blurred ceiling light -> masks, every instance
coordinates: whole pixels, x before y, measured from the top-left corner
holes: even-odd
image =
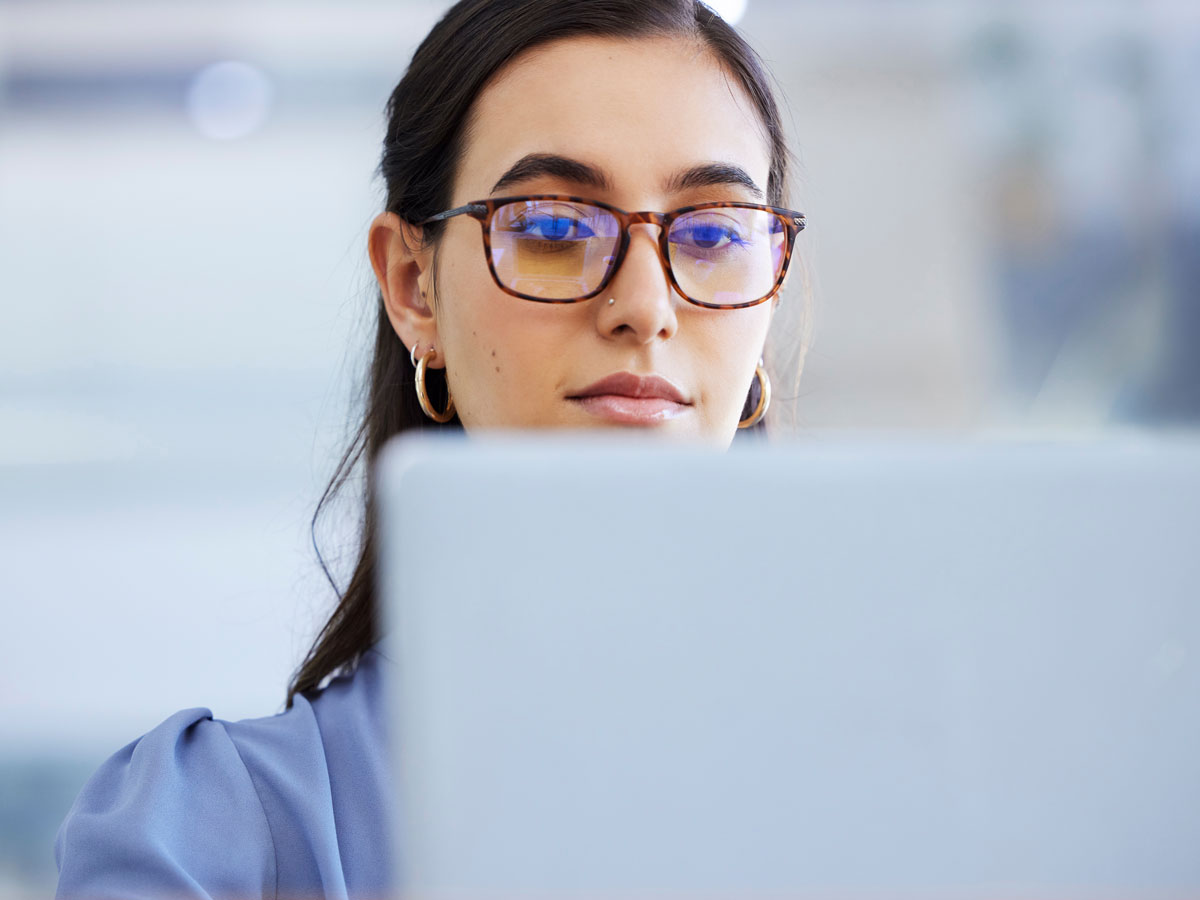
[[[217,140],[231,140],[247,136],[259,128],[267,116],[274,94],[271,83],[261,71],[246,63],[238,61],[224,61],[207,66],[195,75],[188,87],[186,106],[188,114],[198,131],[206,137]]]
[[[718,14],[721,18],[731,25],[736,25],[743,17],[747,8],[748,0],[704,0],[705,4]]]

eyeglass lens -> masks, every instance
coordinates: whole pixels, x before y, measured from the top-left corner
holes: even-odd
[[[509,289],[541,300],[571,300],[595,292],[611,271],[622,237],[621,221],[608,210],[587,204],[557,200],[524,200],[498,206],[490,224],[491,262],[499,282]],[[687,212],[671,222],[667,236],[669,266],[679,287],[691,300],[714,305],[735,305],[760,299],[772,291],[783,265],[787,231],[779,216],[766,210],[724,207]]]

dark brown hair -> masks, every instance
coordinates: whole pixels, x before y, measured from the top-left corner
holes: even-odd
[[[452,7],[424,39],[387,104],[387,125],[380,170],[386,189],[386,209],[409,223],[420,222],[448,208],[470,114],[475,100],[499,69],[528,49],[560,39],[581,36],[619,38],[681,36],[705,45],[747,95],[761,118],[771,153],[766,202],[784,206],[788,156],[783,127],[768,76],[759,58],[739,34],[708,7],[694,0],[463,0]],[[319,502],[313,518],[314,540],[317,520],[355,472],[365,467],[365,504],[357,564],[333,612],[292,679],[286,699],[289,707],[295,695],[317,689],[326,677],[352,664],[379,639],[375,592],[376,509],[372,493],[371,465],[387,439],[410,429],[461,428],[457,418],[441,426],[428,419],[418,406],[410,354],[393,330],[379,298],[373,355],[369,367],[362,419]],[[445,407],[445,380],[430,378],[429,392],[436,409]],[[423,239],[435,243],[444,223],[426,227]],[[335,589],[339,590],[318,548],[318,558]]]

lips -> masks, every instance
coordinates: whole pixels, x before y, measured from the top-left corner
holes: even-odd
[[[632,373],[623,372],[607,376],[575,394],[571,398],[584,398],[603,395],[612,395],[640,399],[663,399],[686,405],[688,401],[680,390],[668,380],[659,376],[639,376]]]
[[[591,415],[618,424],[649,425],[669,420],[685,412],[691,405],[681,390],[668,380],[657,375],[639,376],[625,371],[605,377],[569,397]]]

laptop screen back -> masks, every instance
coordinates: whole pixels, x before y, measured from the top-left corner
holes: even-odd
[[[1142,896],[1200,888],[1200,451],[1189,444],[759,446],[720,454],[690,448],[542,439],[402,442],[387,449],[380,472],[382,597],[392,659],[400,886],[405,897],[512,897],[995,896]]]

